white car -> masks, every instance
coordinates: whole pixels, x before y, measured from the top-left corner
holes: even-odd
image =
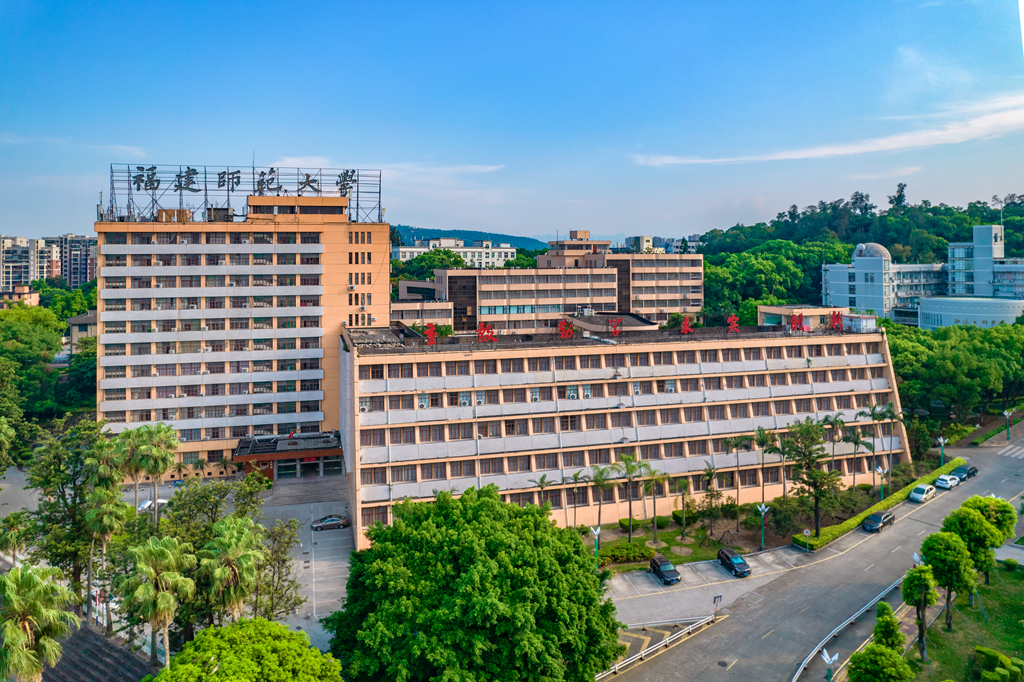
[[[919,485],[913,489],[909,496],[912,501],[919,502],[924,502],[934,497],[937,493],[936,488],[930,485]]]
[[[958,477],[950,475],[940,475],[935,482],[935,487],[945,489],[951,489],[959,485],[960,481]]]

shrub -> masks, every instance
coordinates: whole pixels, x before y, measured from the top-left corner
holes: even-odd
[[[738,506],[734,503],[724,503],[720,505],[722,517],[728,519],[736,519],[738,512]]]
[[[599,566],[603,566],[614,563],[628,563],[644,561],[648,561],[654,557],[655,553],[653,549],[641,544],[624,543],[601,548],[599,551]]]
[[[1021,676],[1022,672],[1021,668],[1013,665],[1007,668],[1009,675],[1009,682],[1021,682]]]
[[[673,521],[678,525],[683,526],[683,514],[682,510],[674,510],[671,514]],[[688,516],[688,520],[692,518]]]
[[[1003,561],[1003,566],[1006,571],[1012,572],[1018,569],[1019,563],[1016,559],[1008,558]]]
[[[862,484],[857,484],[856,489],[861,492],[870,493],[873,487],[871,484],[860,483]]]
[[[1000,665],[999,653],[993,649],[981,646],[975,646],[975,654],[976,664],[979,669],[991,671]]]
[[[636,532],[650,525],[651,521],[647,520],[635,519],[635,517],[632,521],[633,532]],[[620,528],[623,532],[627,532],[629,529],[629,517],[618,521]]]
[[[816,550],[826,545],[858,527],[870,514],[890,508],[907,499],[914,487],[921,484],[931,484],[941,475],[949,473],[967,462],[962,458],[955,458],[944,466],[922,477],[890,495],[886,496],[885,500],[878,503],[840,524],[826,527],[821,529],[820,537],[814,537],[806,538],[801,534],[793,536],[793,543],[802,548],[806,547],[812,550]]]
[[[996,672],[988,670],[982,670],[980,677],[981,682],[1001,682],[999,675]]]
[[[1022,679],[1024,679],[1024,660],[1017,658],[1011,658],[1011,666],[1016,668],[1020,670]]]
[[[1002,667],[998,667],[994,670],[1000,682],[1010,682],[1010,674],[1008,670]]]
[[[663,529],[668,528],[672,520],[672,518],[668,516],[657,516],[656,519],[657,529]]]

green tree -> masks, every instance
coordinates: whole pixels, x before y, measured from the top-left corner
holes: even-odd
[[[270,489],[274,483],[258,471],[253,471],[246,474],[242,480],[235,484],[233,496],[234,504],[234,515],[238,517],[248,517],[258,521],[262,516],[263,499],[260,494],[264,491]]]
[[[32,533],[31,520],[27,510],[22,509],[10,513],[0,521],[0,552],[10,553],[13,568],[18,566],[18,553],[24,551],[30,540]]]
[[[638,486],[634,483],[644,476],[644,469],[642,465],[636,458],[634,454],[621,454],[617,462],[611,465],[611,469],[622,479],[626,481],[629,522],[628,531],[628,543],[632,542],[633,523],[632,504],[634,496],[634,488]]]
[[[919,565],[907,571],[901,586],[903,602],[915,608],[918,631],[917,639],[920,658],[923,664],[927,665],[929,662],[927,653],[926,636],[928,624],[926,615],[927,607],[936,604],[939,596],[931,565]]]
[[[741,449],[745,448],[749,451],[751,449],[753,440],[751,435],[742,435],[723,439],[723,448],[726,453],[735,452],[736,456],[736,469],[735,474],[737,491],[739,488],[739,484],[740,458],[739,454]],[[737,511],[736,520],[736,531],[739,532],[740,528],[740,515]]]
[[[153,425],[145,425],[136,429],[136,437],[140,439],[141,443],[138,454],[142,470],[152,478],[155,520],[154,525],[159,528],[160,514],[160,505],[158,501],[158,484],[165,474],[175,464],[175,454],[179,445],[176,432],[173,428],[163,423],[158,423]]]
[[[408,261],[403,264],[403,279],[422,280],[434,280],[434,269],[464,268],[466,264],[462,256],[449,249],[433,249]]]
[[[67,375],[68,381],[63,384],[58,384],[58,398],[68,405],[94,406],[96,401],[97,369],[97,337],[85,337],[78,340],[74,353],[70,359]]]
[[[196,567],[196,559],[189,544],[179,543],[177,538],[167,537],[162,539],[152,538],[144,545],[134,548],[131,553],[135,562],[135,575],[126,583],[125,594],[128,600],[139,609],[140,613],[150,624],[153,634],[151,661],[153,665],[157,664],[156,632],[162,632],[165,652],[165,669],[169,668],[171,656],[168,629],[174,618],[180,599],[192,597],[195,588],[194,581],[183,574]]]
[[[814,501],[815,537],[820,537],[820,513],[821,503],[824,498],[833,496],[842,489],[842,475],[840,471],[830,470],[824,467],[825,451],[823,447],[823,428],[810,417],[803,421],[790,424],[791,439],[795,445],[794,476],[796,482]]]
[[[571,485],[574,497],[575,498],[578,488],[582,486],[585,488],[586,484],[592,479],[581,470],[573,473],[572,477],[563,477],[562,485]],[[578,528],[577,519],[577,512],[578,504],[573,504],[573,526]],[[568,504],[566,504],[566,512],[568,509]]]
[[[700,502],[700,510],[702,518],[708,523],[708,536],[714,537],[714,522],[721,517],[721,509],[717,503],[722,499],[722,492],[717,488],[718,470],[708,461],[701,477],[706,486]]]
[[[974,509],[962,507],[953,511],[944,518],[942,525],[942,531],[956,534],[966,544],[976,571],[982,571],[985,575],[985,584],[989,584],[989,571],[997,565],[994,548],[1002,545],[1004,539],[1002,533],[994,526],[979,512]]]
[[[135,492],[135,510],[139,505],[139,489],[141,478],[145,472],[143,464],[142,449],[144,442],[143,436],[145,432],[135,429],[127,429],[116,436],[115,441],[115,450],[119,468],[124,474],[133,480]]]
[[[914,673],[901,654],[888,647],[873,643],[867,645],[863,651],[855,653],[851,656],[847,672],[850,682],[908,682],[914,678]]]
[[[368,531],[371,546],[352,555],[346,608],[327,617],[324,627],[332,633],[331,647],[336,656],[344,652],[347,678],[356,682],[371,680],[474,680],[515,673],[518,679],[588,681],[625,651],[618,643],[614,604],[603,595],[604,573],[599,572],[575,530],[559,528],[550,522],[548,507],[502,505],[496,485],[479,490],[471,488],[458,498],[441,491],[433,502],[404,501],[395,506],[392,526],[376,525]]]
[[[886,601],[880,601],[876,608],[876,623],[873,630],[873,642],[889,648],[902,654],[904,646],[904,636],[900,628],[900,622],[894,615],[892,607]]]
[[[937,585],[946,591],[946,626],[948,631],[952,631],[952,592],[962,593],[974,590],[976,572],[968,548],[961,538],[955,534],[947,532],[938,532],[928,536],[922,544],[921,552],[926,564],[931,566]]]
[[[214,523],[215,536],[197,556],[200,562],[199,573],[211,579],[213,600],[237,621],[243,610],[245,601],[253,591],[258,578],[257,565],[262,558],[261,537],[265,529],[253,523],[252,519],[234,517]]]
[[[668,474],[664,472],[654,469],[649,463],[643,461],[645,481],[645,491],[652,496],[653,511],[654,517],[653,527],[654,537],[654,545],[658,546],[658,528],[657,499],[664,489],[664,485],[668,479]]]
[[[1000,545],[1014,538],[1016,525],[1018,517],[1017,512],[1012,504],[1000,498],[992,497],[982,497],[977,495],[963,501],[962,508],[972,509],[982,514],[1001,534],[1003,538]]]
[[[791,462],[796,460],[800,454],[797,442],[791,436],[785,435],[780,438],[777,444],[768,445],[763,451],[768,454],[772,454],[779,457],[782,469],[783,491],[784,492],[783,499],[788,499],[788,484],[789,476],[786,475],[787,462]]]
[[[230,625],[203,630],[171,660],[170,667],[154,678],[146,678],[158,682],[234,682],[242,680],[276,680],[294,682],[341,682],[341,663],[329,654],[324,654],[311,645],[305,633],[291,631],[287,626],[258,618],[244,619]]]
[[[256,563],[257,579],[249,599],[249,609],[254,616],[272,620],[276,620],[298,609],[307,599],[298,593],[305,586],[295,578],[296,563],[292,556],[293,548],[299,544],[298,530],[299,522],[295,519],[289,519],[286,523],[278,518],[273,526],[266,531],[261,554]]]
[[[114,489],[96,488],[87,497],[88,509],[85,515],[86,525],[94,540],[99,540],[101,547],[101,571],[105,577],[107,574],[107,546],[113,536],[122,532],[133,512],[128,505],[123,502],[121,492]],[[112,618],[110,606],[111,588],[108,579],[104,599],[106,629],[108,636],[113,634]],[[93,559],[92,546],[90,547],[89,587],[86,594],[92,595],[92,563]],[[91,607],[92,602],[90,598],[88,603]]]
[[[843,439],[843,441],[853,446],[853,456],[856,460],[861,449],[874,453],[874,447],[871,439],[864,439],[859,429],[853,427]],[[853,466],[853,488],[856,489],[856,480],[857,472],[859,467]]]
[[[55,667],[62,654],[61,640],[80,625],[78,619],[65,608],[76,601],[75,595],[62,584],[63,576],[59,569],[47,567],[19,566],[0,577],[0,677],[12,677],[20,682],[40,682],[45,667]]]
[[[195,478],[185,479],[168,503],[161,528],[162,535],[174,537],[195,547],[203,547],[214,538],[214,525],[225,517],[228,497],[239,487],[236,483],[222,480],[201,481]]]
[[[592,467],[591,479],[597,499],[598,507],[598,529],[601,525],[603,502],[603,495],[604,491],[615,488],[615,470],[610,466],[604,467],[596,465]],[[600,533],[597,537],[598,550],[600,548]]]
[[[120,483],[124,475],[121,469],[121,461],[116,448],[115,441],[111,438],[98,438],[95,442],[90,453],[86,458],[84,464],[88,471],[88,477],[87,484],[93,488],[115,489]]]
[[[15,385],[24,410],[31,416],[42,418],[52,418],[62,410],[56,402],[54,393],[59,375],[48,367],[59,350],[65,325],[49,310],[36,306],[17,305],[0,311],[0,357],[16,363]]]

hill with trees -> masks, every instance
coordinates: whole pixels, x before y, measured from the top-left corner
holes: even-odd
[[[405,225],[393,225],[391,229],[399,234],[404,245],[410,245],[416,240],[421,240],[437,238],[452,238],[464,240],[467,246],[473,241],[490,240],[494,242],[508,243],[517,248],[535,250],[547,248],[546,243],[533,238],[480,231],[454,230],[423,228]]]

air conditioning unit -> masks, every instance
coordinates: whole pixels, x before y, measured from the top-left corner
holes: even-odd
[[[201,331],[208,331],[208,326],[204,325],[203,324],[200,328]]]
[[[364,406],[360,406],[359,409],[360,412],[363,413],[367,412],[367,408]]]
[[[371,322],[373,322],[377,321],[377,317],[376,316],[372,316],[370,319]]]
[[[173,349],[171,349],[167,351],[167,354],[174,354],[177,352]]]
[[[351,291],[355,290],[355,285],[349,285],[348,289]]]
[[[155,261],[153,264],[153,266],[159,267],[165,265],[160,261]]]
[[[574,400],[578,399],[578,395],[570,395],[569,398],[570,399]]]
[[[249,244],[249,240],[247,239],[242,239],[241,242],[243,244]]]
[[[200,391],[198,394],[198,397],[203,397],[205,396],[204,392]]]
[[[673,386],[669,386],[666,388],[666,392],[669,393],[674,393],[676,392],[674,387]]]
[[[155,286],[155,288],[163,288],[163,284],[161,283],[156,283]]]
[[[228,285],[228,287],[235,287],[236,285],[236,283],[234,282],[229,282]]]
[[[633,391],[635,396],[640,396],[641,394],[641,390],[637,389]]]
[[[470,406],[470,401],[464,400],[462,401],[460,401],[460,406]]]
[[[158,372],[154,371],[152,374],[153,377],[157,377],[160,376]]]
[[[532,397],[532,402],[539,402],[539,397]]]
[[[208,353],[213,352],[212,349],[212,347],[204,347],[204,352]]]
[[[426,403],[419,403],[419,409],[426,409],[428,408],[428,404]]]
[[[363,306],[360,306],[360,311],[364,311],[366,310],[366,306],[365,305],[361,305]]]
[[[198,308],[197,305],[193,304],[188,305],[188,309],[193,310],[197,309]]]
[[[251,370],[247,367],[244,367],[239,370],[243,373],[247,373]]]
[[[247,303],[243,303],[242,306],[242,308],[248,308],[249,306],[249,304]]]
[[[179,242],[184,245],[188,245],[190,243],[188,239],[183,239]]]
[[[250,392],[246,389],[244,389],[241,391],[241,395],[248,395],[249,393]]]
[[[197,373],[200,375],[208,375],[210,372],[206,370],[201,370]]]
[[[480,406],[484,405],[484,401],[480,399],[479,398],[476,402],[477,405]]]
[[[151,333],[156,333],[157,331],[157,329],[155,328],[150,328],[149,331]]]

